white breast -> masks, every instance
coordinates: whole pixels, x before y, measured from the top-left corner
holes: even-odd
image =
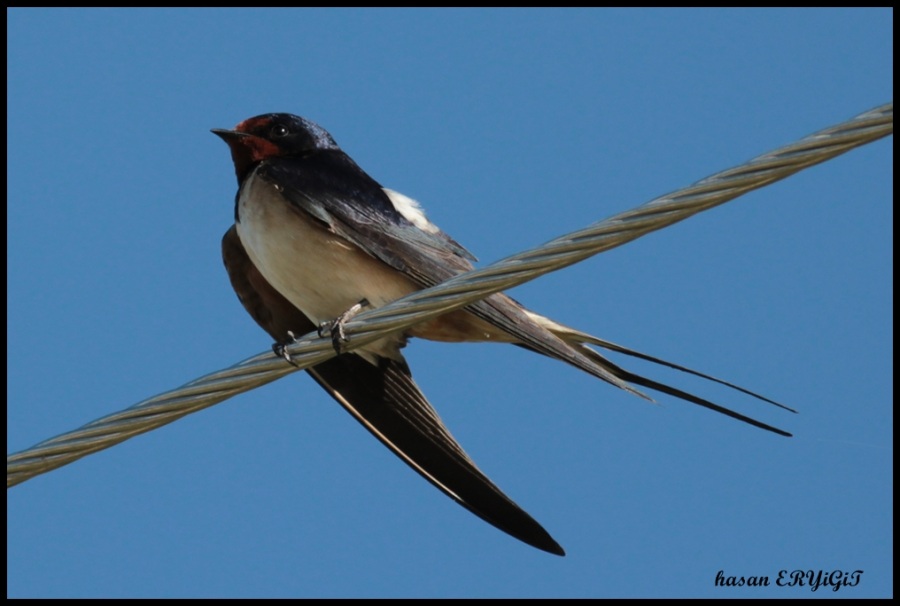
[[[300,210],[293,208],[272,185],[259,178],[253,173],[242,187],[238,203],[238,235],[252,261],[271,285],[316,323],[330,321],[364,298],[374,307],[379,307],[419,288],[401,273],[362,251],[357,247],[331,232]]]

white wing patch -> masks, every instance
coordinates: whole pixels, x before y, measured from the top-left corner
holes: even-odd
[[[434,234],[440,231],[439,228],[428,220],[418,201],[393,190],[384,187],[383,190],[390,200],[396,210],[412,224],[426,232]]]

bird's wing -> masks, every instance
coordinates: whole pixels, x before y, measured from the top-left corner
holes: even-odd
[[[316,219],[327,229],[349,241],[365,252],[401,272],[423,287],[432,286],[474,268],[461,247],[441,230],[427,231],[414,225],[396,209],[388,194],[344,153],[335,151],[306,157],[282,156],[261,162],[257,175],[275,186],[296,211]],[[514,340],[534,351],[571,364],[622,389],[648,399],[645,395],[619,378],[606,367],[531,320],[524,308],[501,292],[472,304],[467,308],[470,312],[512,336]]]
[[[328,393],[371,433],[406,463],[447,495],[492,525],[528,544],[553,554],[564,555],[563,549],[537,522],[511,500],[481,472],[449,432],[434,409],[413,380],[404,360],[380,359],[376,366],[351,352],[325,361],[307,371]],[[284,342],[288,331],[304,335],[315,328],[312,322],[269,284],[253,264],[238,237],[236,229],[232,226],[222,239],[223,259],[235,292],[252,318],[278,342]]]

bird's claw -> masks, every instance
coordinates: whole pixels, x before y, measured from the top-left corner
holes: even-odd
[[[345,323],[349,321],[354,317],[365,307],[369,305],[367,299],[363,298],[333,320],[320,323],[317,333],[320,337],[331,336],[332,344],[334,349],[337,354],[343,353],[344,346],[349,340],[346,336],[344,328]]]
[[[273,352],[278,356],[282,358],[292,365],[298,368],[298,366],[292,359],[287,350],[287,346],[297,342],[297,339],[295,335],[292,331],[287,331],[288,339],[282,342],[277,342],[272,345]]]

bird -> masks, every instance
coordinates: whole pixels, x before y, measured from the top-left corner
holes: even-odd
[[[452,435],[415,381],[402,351],[412,337],[447,342],[493,342],[513,344],[569,364],[615,386],[649,400],[640,387],[677,397],[785,437],[792,434],[687,392],[628,371],[595,350],[591,345],[677,369],[730,387],[791,412],[795,410],[737,385],[576,330],[529,310],[504,293],[496,293],[468,306],[416,325],[402,332],[345,352],[342,325],[362,309],[375,308],[473,269],[476,257],[428,219],[418,201],[383,186],[358,166],[325,129],[308,119],[287,113],[268,113],[246,119],[231,129],[212,129],[229,147],[238,184],[234,205],[234,222],[222,239],[223,260],[232,286],[247,313],[275,340],[274,350],[282,355],[295,336],[317,331],[330,334],[338,355],[306,370],[312,378],[361,424],[410,467],[459,504],[498,529],[527,544],[551,554],[566,555],[559,543],[533,518],[503,492],[476,465]]]

